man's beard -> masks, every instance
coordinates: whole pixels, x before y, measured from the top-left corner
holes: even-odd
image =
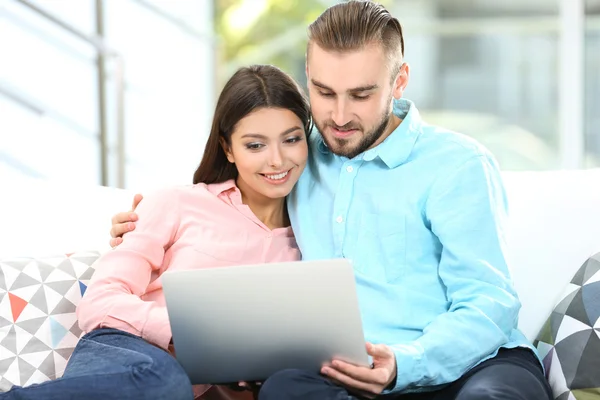
[[[351,122],[343,126],[338,126],[331,120],[327,121],[323,126],[319,123],[315,121],[316,126],[321,134],[326,145],[334,154],[351,159],[362,153],[371,147],[384,133],[389,124],[392,112],[386,111],[382,116],[379,124],[369,132],[365,132],[363,128],[358,124]],[[324,129],[330,127],[342,130],[348,130],[355,129],[363,132],[363,136],[357,144],[351,146],[351,140],[347,139],[334,137],[330,139],[324,133]]]

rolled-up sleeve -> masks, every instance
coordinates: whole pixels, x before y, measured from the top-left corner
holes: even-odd
[[[506,197],[499,170],[494,160],[486,155],[477,155],[438,179],[432,188],[425,210],[433,232],[438,238],[442,247],[438,273],[446,289],[449,310],[435,318],[424,330],[423,335],[416,340],[392,346],[396,356],[398,374],[395,387],[390,391],[399,391],[426,386],[442,385],[456,380],[468,370],[508,342],[512,330],[516,327],[520,303],[512,283],[506,258],[505,225],[507,210]]]

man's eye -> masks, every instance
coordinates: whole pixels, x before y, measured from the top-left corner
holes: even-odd
[[[355,95],[352,97],[356,100],[366,100],[371,96],[369,95],[365,95],[361,96]]]
[[[332,93],[319,92],[319,94],[323,97],[332,97],[335,95]]]

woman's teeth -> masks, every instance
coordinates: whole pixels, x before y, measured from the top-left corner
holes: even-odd
[[[286,171],[286,172],[274,175],[265,175],[267,174],[263,175],[269,179],[274,180],[279,180],[284,178],[289,172],[290,171]]]

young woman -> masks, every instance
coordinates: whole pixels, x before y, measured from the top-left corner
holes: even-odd
[[[211,396],[210,386],[192,387],[188,377],[170,352],[171,332],[160,277],[165,271],[296,260],[301,259],[289,223],[285,200],[304,169],[308,157],[307,135],[310,131],[310,112],[307,100],[293,79],[273,66],[253,66],[238,70],[225,86],[218,100],[211,130],[202,160],[194,176],[194,185],[165,189],[143,199],[135,211],[140,217],[135,230],[124,237],[122,244],[97,260],[95,274],[77,310],[80,327],[85,333],[73,353],[62,378],[25,388],[19,387],[0,395],[0,399],[145,399],[191,399],[206,392],[207,398]]]

